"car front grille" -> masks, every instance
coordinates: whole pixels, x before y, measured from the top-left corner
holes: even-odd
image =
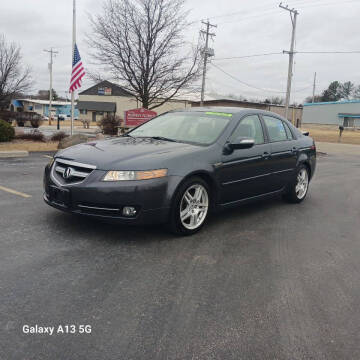
[[[52,178],[57,184],[62,186],[65,185],[70,185],[82,182],[92,173],[92,171],[96,169],[96,166],[89,164],[85,164],[73,161],[68,160],[66,159],[56,158],[54,163],[52,166],[51,174]]]

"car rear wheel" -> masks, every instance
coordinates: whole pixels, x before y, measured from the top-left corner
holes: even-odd
[[[303,165],[300,165],[297,170],[297,172],[295,180],[290,184],[288,192],[284,195],[284,198],[290,202],[297,203],[299,203],[304,200],[307,194],[309,185],[309,172],[307,166]]]
[[[172,232],[181,235],[190,235],[200,230],[207,218],[210,205],[210,197],[209,186],[205,181],[198,177],[194,177],[187,180],[181,185],[176,194],[172,206],[169,225]]]

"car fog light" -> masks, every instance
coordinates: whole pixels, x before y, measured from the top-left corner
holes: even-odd
[[[136,211],[135,207],[129,206],[125,206],[122,211],[123,215],[128,217],[132,217],[136,215],[137,211]]]

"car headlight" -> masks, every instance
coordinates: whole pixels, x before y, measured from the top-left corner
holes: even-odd
[[[167,174],[167,169],[157,169],[157,170],[135,171],[116,171],[112,170],[107,172],[103,179],[103,181],[118,181],[141,180],[145,180],[149,179],[165,177]]]

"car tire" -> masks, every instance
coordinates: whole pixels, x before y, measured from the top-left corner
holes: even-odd
[[[191,235],[199,231],[204,225],[209,214],[211,197],[210,196],[210,189],[208,184],[200,177],[191,177],[183,182],[178,189],[173,200],[171,210],[170,212],[169,227],[172,233],[179,235]]]
[[[293,203],[299,203],[304,200],[306,196],[308,191],[310,178],[309,174],[309,170],[307,166],[302,164],[296,169],[296,175],[293,180],[289,185],[287,191],[282,197],[287,201]]]

